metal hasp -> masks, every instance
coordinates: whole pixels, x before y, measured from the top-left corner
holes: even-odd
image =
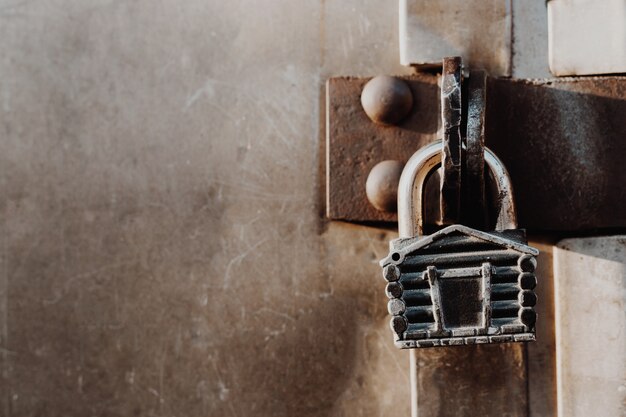
[[[499,156],[511,175],[518,200],[517,209],[521,224],[532,231],[585,231],[626,227],[626,187],[626,169],[622,168],[626,151],[626,123],[620,122],[626,118],[626,76],[621,76],[594,77],[529,80],[485,77],[485,109],[475,120],[484,120],[482,128],[473,123],[472,110],[468,109],[466,166],[462,173],[468,191],[471,186],[468,176],[472,133],[475,125],[478,132],[484,129],[484,143]],[[436,139],[441,118],[440,99],[437,74],[423,73],[399,77],[410,87],[414,106],[399,123],[393,126],[374,123],[367,115],[361,105],[361,93],[369,78],[344,77],[330,78],[327,83],[326,144],[326,206],[328,219],[361,222],[397,222],[396,213],[378,210],[368,201],[365,186],[368,175],[374,166],[385,160],[394,160],[405,163],[416,150]],[[430,223],[439,220],[439,198],[426,201],[425,212]],[[466,82],[468,102],[472,102],[473,83],[479,79],[473,71]],[[426,190],[440,188],[433,180]],[[476,210],[477,215],[485,214],[485,210]],[[472,193],[474,203],[477,197]]]
[[[459,222],[461,198],[461,169],[462,141],[461,133],[462,115],[462,63],[460,57],[449,57],[443,59],[442,71],[441,100],[442,128],[443,133],[441,162],[442,168],[440,191],[440,224],[450,224]]]
[[[497,195],[501,197],[495,232],[484,232],[461,225],[449,226],[429,236],[423,236],[423,182],[441,163],[441,140],[419,150],[408,162],[401,176],[398,194],[399,238],[390,242],[390,254],[380,262],[387,283],[388,306],[395,343],[399,348],[414,348],[440,346],[505,342],[521,342],[534,340],[534,333],[536,296],[533,290],[536,284],[534,273],[538,251],[526,245],[524,230],[518,230],[512,188],[507,172],[499,159],[489,150],[485,148],[485,161],[496,181]]]
[[[484,170],[485,166],[483,151],[484,147],[484,128],[486,105],[486,73],[482,71],[472,71],[468,82],[463,80],[463,69],[461,57],[447,57],[443,59],[440,97],[442,132],[442,157],[440,175],[440,214],[439,225],[462,223],[473,227],[482,228],[487,225],[487,212],[485,204]],[[463,109],[467,110],[467,115],[463,115]],[[465,81],[467,88],[462,87]]]

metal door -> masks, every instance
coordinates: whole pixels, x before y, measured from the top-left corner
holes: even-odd
[[[398,4],[367,0],[153,1],[8,0],[0,2],[0,411],[3,416],[409,416],[409,368],[405,353],[392,347],[377,262],[385,253],[394,228],[329,221],[324,217],[324,82],[334,75],[412,74],[414,70],[400,63]],[[553,305],[546,301],[541,312],[540,343],[522,349],[498,346],[511,354],[487,356],[468,349],[459,360],[492,360],[483,366],[507,365],[519,370],[518,384],[508,385],[509,376],[464,375],[459,387],[435,370],[457,366],[451,362],[439,363],[426,378],[435,389],[422,415],[553,415],[555,408]],[[547,57],[547,15],[544,1],[513,1],[507,16],[516,53],[501,61],[515,78],[549,77]],[[624,262],[622,238],[565,241],[555,253],[562,274],[579,273],[577,253]],[[561,235],[534,235],[543,250],[541,300],[551,300],[552,248]],[[477,399],[478,408],[445,408],[451,395]],[[610,378],[624,379],[614,366]],[[593,268],[593,260],[585,257],[585,268]],[[616,266],[610,278],[624,273]]]

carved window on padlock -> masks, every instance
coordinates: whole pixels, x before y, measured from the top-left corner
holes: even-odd
[[[390,255],[382,261],[384,276],[388,281],[389,311],[392,316],[391,323],[397,345],[402,348],[534,340],[535,305],[536,297],[533,291],[536,284],[535,270],[537,250],[526,245],[523,231],[483,232],[460,225],[454,225],[421,239],[403,238],[392,241]]]

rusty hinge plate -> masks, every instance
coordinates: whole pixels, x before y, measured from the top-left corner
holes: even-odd
[[[413,95],[413,108],[398,126],[385,126],[376,124],[370,120],[361,106],[360,95],[369,78],[359,78],[343,77],[328,79],[327,86],[327,213],[329,218],[353,221],[380,221],[393,222],[397,221],[395,213],[378,212],[368,201],[365,190],[366,179],[373,166],[384,160],[398,160],[404,163],[418,148],[435,139],[439,120],[439,91],[436,75],[416,75],[401,78],[408,84]]]
[[[523,80],[488,78],[485,125],[485,142],[503,161],[510,172],[515,190],[520,225],[529,229],[570,231],[626,227],[626,170],[623,166],[626,155],[626,77],[567,78],[550,80]],[[380,212],[370,205],[365,192],[365,182],[372,167],[383,160],[393,159],[405,162],[421,146],[436,139],[440,116],[437,76],[430,73],[401,77],[410,86],[414,99],[414,105],[409,115],[397,126],[383,126],[374,124],[363,111],[360,101],[361,90],[369,78],[331,78],[327,85],[327,216],[332,219],[362,222],[395,222],[395,213]],[[438,198],[427,199],[426,214],[438,209]]]

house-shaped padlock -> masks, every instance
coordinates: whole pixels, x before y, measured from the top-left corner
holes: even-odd
[[[461,225],[452,225],[428,236],[396,239],[390,242],[390,254],[380,262],[387,283],[388,306],[396,347],[407,348],[505,342],[523,342],[536,340],[534,329],[536,314],[533,308],[537,299],[534,290],[537,282],[535,274],[537,249],[526,245],[524,230],[509,230],[494,232],[484,232]]]

